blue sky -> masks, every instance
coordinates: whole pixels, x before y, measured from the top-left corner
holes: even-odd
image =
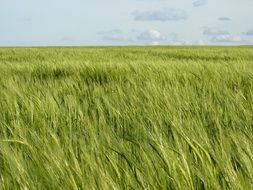
[[[16,46],[79,45],[143,45],[147,44],[154,45],[201,45],[208,44],[213,45],[220,44],[224,45],[253,44],[253,0],[146,0],[0,0],[0,46]]]

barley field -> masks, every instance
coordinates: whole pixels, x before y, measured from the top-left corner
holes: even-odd
[[[0,48],[0,189],[52,189],[56,190],[73,189],[101,189],[105,190],[132,189],[177,189],[181,190],[200,189],[227,189],[242,190],[253,189],[253,46],[229,47],[167,47],[66,47]]]

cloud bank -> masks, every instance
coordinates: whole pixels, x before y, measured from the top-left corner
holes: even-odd
[[[208,4],[208,0],[194,0],[193,5],[194,7],[198,7],[203,6]]]
[[[241,42],[242,41],[242,37],[238,35],[224,34],[225,35],[220,35],[214,36],[211,40],[212,42],[225,43]]]
[[[249,30],[246,34],[246,35],[251,36],[253,36],[253,30]]]
[[[145,11],[137,11],[133,12],[134,20],[139,21],[173,21],[186,20],[188,17],[188,13],[187,15],[186,11],[179,9],[161,9],[163,10]]]
[[[131,38],[123,34],[121,30],[115,29],[113,30],[105,31],[101,31],[97,32],[97,35],[99,35],[101,40],[115,42],[128,42],[132,40]]]
[[[218,20],[221,21],[229,21],[232,20],[228,17],[219,17]]]
[[[203,31],[203,34],[209,36],[225,35],[227,35],[230,33],[228,31],[217,29],[219,28],[204,27],[202,27]]]

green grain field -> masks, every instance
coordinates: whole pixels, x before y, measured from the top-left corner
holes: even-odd
[[[104,190],[139,189],[174,189],[178,190],[203,189],[225,189],[244,190],[253,189],[253,46],[243,47],[84,47],[18,48],[0,48],[0,189],[42,190],[47,189],[57,190],[98,189]]]

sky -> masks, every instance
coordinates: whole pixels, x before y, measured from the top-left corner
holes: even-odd
[[[253,45],[253,0],[0,0],[0,46],[81,46],[114,45]]]

